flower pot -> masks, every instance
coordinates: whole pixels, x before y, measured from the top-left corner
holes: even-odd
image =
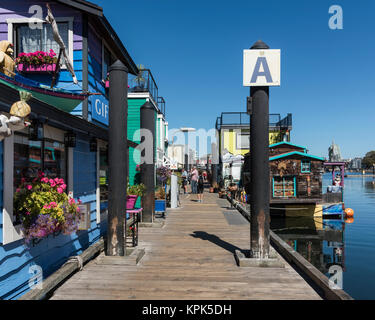
[[[56,70],[56,64],[52,64],[36,65],[30,65],[18,64],[18,66],[17,67],[19,72],[30,73],[40,73],[55,72]]]
[[[156,199],[155,202],[155,212],[165,212],[166,210],[166,200],[164,200]]]
[[[135,209],[134,208],[135,204],[138,198],[138,196],[136,195],[127,195],[126,209],[129,210]]]

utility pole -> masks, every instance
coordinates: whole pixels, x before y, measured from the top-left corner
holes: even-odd
[[[106,256],[124,256],[125,252],[124,247],[124,231],[125,227],[127,179],[128,175],[127,168],[128,155],[127,142],[127,117],[128,101],[127,97],[128,89],[128,70],[121,61],[117,60],[109,69],[110,86],[109,93],[109,138],[108,142],[109,148],[109,178],[108,185],[109,189],[108,212],[107,246],[106,251]]]

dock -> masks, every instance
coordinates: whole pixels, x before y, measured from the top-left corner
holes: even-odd
[[[145,248],[145,254],[137,265],[102,264],[100,256],[86,264],[82,271],[76,273],[53,293],[51,300],[72,300],[79,299],[98,300],[250,300],[317,300],[321,298],[311,286],[282,258],[285,263],[285,268],[238,267],[234,257],[235,250],[244,250],[249,249],[250,237],[249,224],[238,211],[229,209],[230,205],[227,200],[218,198],[217,194],[205,193],[203,203],[195,202],[195,195],[180,195],[181,207],[177,209],[168,209],[163,227],[143,227],[139,229],[139,248]]]

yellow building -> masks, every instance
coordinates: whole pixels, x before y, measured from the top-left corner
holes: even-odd
[[[242,155],[243,156],[250,151],[250,117],[247,113],[241,112],[223,112],[220,117],[217,118],[216,123],[219,161],[219,173],[223,178],[230,174],[229,165],[223,164],[221,160],[225,154],[230,154],[234,156]],[[270,114],[269,131],[269,145],[284,141],[290,142],[290,132],[292,128],[292,114],[288,114],[285,118],[281,119],[280,114]]]

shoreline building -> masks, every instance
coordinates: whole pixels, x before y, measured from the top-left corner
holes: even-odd
[[[43,273],[41,277],[46,278],[67,261],[69,257],[78,255],[105,235],[107,230],[108,168],[108,161],[107,157],[109,92],[105,85],[109,66],[118,59],[127,67],[129,74],[136,76],[139,72],[138,68],[103,13],[103,9],[92,3],[81,0],[41,0],[37,2],[43,10],[43,18],[47,15],[46,3],[49,3],[76,74],[79,83],[74,85],[67,67],[63,65],[56,79],[56,87],[78,93],[84,91],[95,93],[71,110],[68,104],[59,105],[50,97],[50,102],[43,102],[34,97],[28,102],[32,111],[29,117],[31,126],[15,133],[0,142],[0,167],[2,179],[0,179],[0,299],[16,299],[30,290],[29,281],[32,276],[29,272],[32,267],[40,267]],[[88,206],[88,227],[70,235],[56,234],[32,242],[28,248],[24,241],[24,236],[13,209],[14,194],[20,179],[24,177],[33,178],[39,170],[67,181],[67,189],[75,198]],[[29,23],[34,21],[33,14],[29,13],[29,8],[37,4],[30,0],[21,0],[17,1],[3,0],[0,4],[0,40],[7,40],[14,44],[14,56],[39,51],[59,50],[58,44],[54,41],[50,26],[42,19],[40,29],[29,29]],[[0,111],[4,114],[8,113],[11,105],[20,99],[19,90],[9,84],[11,80],[0,75]],[[21,73],[23,81],[31,80],[49,87],[54,73],[40,69],[36,73],[29,69]],[[138,145],[132,141],[129,134],[128,146],[133,150]]]

